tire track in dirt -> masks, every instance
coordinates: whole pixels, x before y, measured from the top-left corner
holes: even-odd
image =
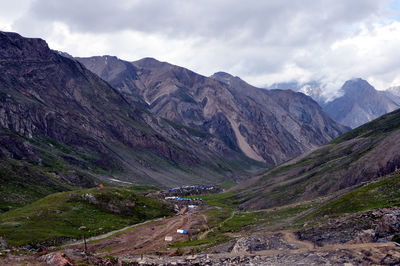
[[[188,213],[184,215],[178,215],[173,217],[155,220],[138,225],[134,225],[129,227],[97,237],[94,241],[88,243],[88,251],[101,256],[107,255],[118,256],[126,254],[141,254],[149,252],[162,252],[168,254],[173,253],[176,249],[166,250],[167,244],[165,240],[165,236],[172,236],[174,241],[179,241],[188,238],[190,235],[177,234],[176,229],[182,229],[189,230],[205,224],[207,217],[204,215],[197,213]],[[83,249],[83,243],[79,242],[75,243],[64,246],[64,247],[71,248]]]
[[[176,233],[176,229],[183,227],[188,220],[188,216],[179,216],[178,220],[175,219],[167,222],[164,229],[158,230],[151,230],[155,233],[144,239],[140,239],[139,241],[135,241],[134,243],[130,243],[126,245],[120,245],[115,249],[107,253],[114,256],[119,255],[125,254],[129,252],[133,249],[133,250],[138,249],[138,250],[143,249],[149,250],[153,249],[156,250],[160,247],[160,243],[164,243],[164,239],[166,235],[172,235],[172,233]]]

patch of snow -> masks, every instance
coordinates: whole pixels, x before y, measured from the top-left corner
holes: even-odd
[[[133,184],[133,183],[125,181],[117,180],[119,179],[109,178],[110,182],[111,181],[122,183],[129,184]]]

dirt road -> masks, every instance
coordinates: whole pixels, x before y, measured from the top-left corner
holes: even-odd
[[[96,254],[100,256],[107,255],[117,256],[125,254],[141,254],[149,252],[162,252],[166,255],[171,254],[175,251],[167,251],[168,242],[164,241],[166,236],[170,236],[174,242],[188,238],[192,232],[204,226],[205,221],[201,214],[193,213],[189,214],[181,215],[163,219],[156,220],[149,223],[145,223],[131,228],[109,238],[102,239],[88,243],[88,251]],[[190,234],[180,234],[175,231],[178,229],[186,229]],[[83,244],[80,243],[76,245],[69,245],[69,248],[76,248],[83,249]]]

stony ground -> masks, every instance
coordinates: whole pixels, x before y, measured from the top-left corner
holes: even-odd
[[[375,229],[382,220],[385,215],[391,215],[389,214],[400,212],[400,207],[392,207],[390,208],[385,208],[360,212],[352,214],[346,214],[338,217],[332,218],[310,227],[300,230],[296,232],[298,239],[314,242],[318,245],[335,244],[343,244],[351,241],[362,242],[377,241],[379,237],[381,241],[390,240],[390,238],[385,237],[385,234],[379,236],[375,236]],[[398,228],[393,228],[393,232],[398,232]],[[400,228],[400,221],[397,221],[398,225],[396,226]],[[360,237],[364,238],[364,240],[356,240]],[[369,236],[367,234],[370,229],[372,229]]]
[[[400,249],[393,244],[389,243],[370,244],[359,244],[310,248],[305,248],[285,249],[281,248],[248,252],[238,252],[215,254],[205,254],[177,257],[151,257],[147,256],[143,257],[138,256],[134,257],[125,256],[120,259],[123,261],[143,265],[400,265]],[[289,247],[292,244],[287,243]]]
[[[245,232],[230,235],[235,238],[226,243],[208,249],[199,254],[179,256],[177,250],[169,247],[165,240],[165,236],[172,236],[174,241],[184,240],[204,231],[207,225],[207,218],[202,212],[194,212],[163,219],[159,219],[138,225],[111,236],[105,234],[103,239],[98,239],[88,243],[88,254],[83,253],[83,243],[78,243],[66,245],[60,248],[50,248],[45,254],[35,251],[10,249],[0,254],[0,265],[71,265],[75,263],[87,265],[120,265],[124,264],[133,265],[400,265],[400,247],[389,241],[396,234],[400,231],[400,207],[388,208],[351,214],[329,219],[321,224],[295,232],[288,230],[267,231],[249,234]],[[186,235],[177,234],[177,228],[188,230],[190,234]]]
[[[100,254],[87,256],[78,249],[69,248],[62,251],[50,253],[46,255],[35,254],[37,255],[9,256],[0,260],[0,265],[69,265],[74,262],[88,263],[91,265],[118,265],[124,263],[131,265],[400,265],[400,248],[392,243],[368,243],[354,244],[350,243],[342,244],[328,244],[321,246],[315,245],[311,242],[298,240],[293,232],[287,231],[281,232],[259,234],[241,238],[230,242],[230,247],[221,250],[213,249],[214,254],[209,253],[211,250],[206,251],[207,254],[201,254],[185,256],[137,255],[131,255],[127,252],[113,258],[102,257]]]

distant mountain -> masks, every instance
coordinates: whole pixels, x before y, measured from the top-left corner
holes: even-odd
[[[131,102],[138,104],[143,107],[147,107],[147,103],[133,90],[129,88],[136,87],[136,83],[138,82],[139,78],[137,73],[138,69],[132,64],[128,62],[120,60],[114,56],[101,56],[103,57],[81,58],[75,58],[79,61],[84,64],[87,68],[100,77],[105,80],[111,85],[116,88]]]
[[[359,78],[357,79],[353,79],[345,82],[341,89],[343,95],[326,104],[323,109],[327,113],[336,121],[344,125],[354,128],[370,121],[382,115],[392,111],[400,107],[400,103],[397,98],[387,92],[378,91],[365,80]]]
[[[382,92],[384,93],[395,102],[400,106],[400,86],[393,86],[395,87],[391,87],[384,91]]]
[[[400,86],[393,86],[395,87],[391,87],[386,90],[388,92],[396,96],[400,97]]]
[[[312,82],[302,83],[295,82],[281,83],[276,83],[268,87],[268,89],[280,89],[285,90],[289,89],[298,92],[300,92],[314,99],[320,106],[324,105],[327,99],[324,95],[323,92],[323,85],[320,83],[316,81],[310,81]]]
[[[147,58],[131,63],[108,56],[76,59],[86,65],[85,66],[117,88],[123,94],[141,98],[148,106],[148,110],[157,115],[173,121],[208,133],[216,138],[205,144],[211,149],[216,148],[214,141],[224,142],[224,147],[242,152],[250,158],[260,161],[265,161],[269,166],[274,165],[321,145],[345,132],[346,128],[332,121],[311,98],[298,93],[287,91],[275,90],[269,91],[253,87],[241,80],[226,73],[217,73],[211,77],[204,77],[187,69],[153,59]]]

